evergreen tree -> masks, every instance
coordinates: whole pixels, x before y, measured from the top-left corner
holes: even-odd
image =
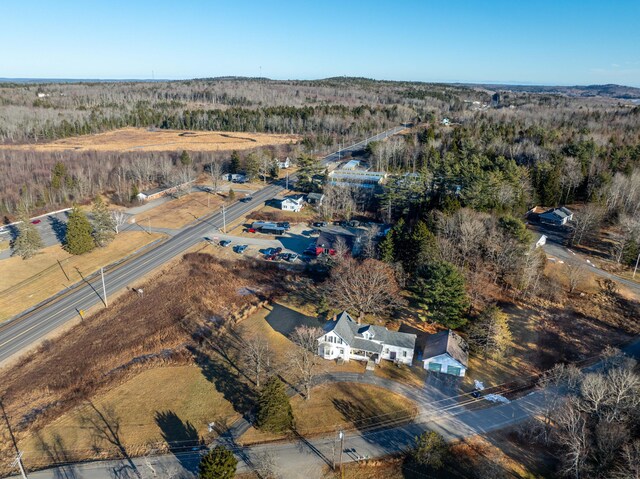
[[[183,166],[188,166],[192,164],[192,161],[190,156],[186,150],[183,150],[183,151],[180,156],[180,161]]]
[[[412,456],[414,461],[423,466],[427,466],[433,469],[438,469],[442,467],[444,463],[444,460],[449,450],[448,446],[441,435],[434,431],[426,431],[416,438],[416,444]]]
[[[256,178],[259,174],[260,165],[259,164],[259,160],[256,154],[252,152],[246,157],[245,162],[245,172],[249,180]]]
[[[132,201],[136,201],[140,192],[138,187],[135,183],[132,187],[132,189],[130,199]]]
[[[203,456],[199,464],[199,479],[232,479],[235,475],[238,461],[230,450],[220,444]]]
[[[466,294],[464,278],[454,265],[445,261],[436,261],[428,265],[420,268],[417,272],[417,277],[413,288],[414,294],[421,308],[425,310],[426,317],[443,325],[450,328],[456,328],[464,325],[467,320],[463,315],[469,306],[469,302]]]
[[[51,181],[51,186],[57,190],[61,188],[65,182],[67,175],[65,164],[59,161],[55,163],[55,164],[52,170]]]
[[[380,243],[378,247],[380,260],[389,264],[394,263],[395,259],[394,236],[395,232],[391,228]]]
[[[31,223],[28,215],[26,211],[21,211],[19,219],[21,222],[18,226],[18,234],[13,245],[13,254],[21,257],[24,259],[28,259],[34,256],[44,245],[40,235],[35,226]]]
[[[413,272],[420,266],[436,260],[438,256],[438,247],[436,237],[428,228],[425,222],[418,220],[411,233],[408,248],[408,253],[405,264],[405,269],[409,272]]]
[[[493,357],[502,357],[509,345],[512,338],[507,315],[503,312],[495,305],[491,305],[482,312],[478,318],[469,327],[468,331],[470,344],[477,351]]]
[[[94,201],[92,211],[93,236],[97,246],[102,247],[112,241],[115,235],[115,222],[112,216],[102,198],[98,195]]]
[[[289,399],[286,393],[284,383],[276,376],[270,377],[262,390],[258,399],[258,408],[256,424],[259,429],[269,432],[281,434],[293,429],[294,419]]]
[[[78,255],[91,251],[95,245],[92,235],[93,229],[85,213],[76,206],[74,206],[69,216],[69,220],[67,226],[64,248],[71,254]]]
[[[240,159],[239,155],[237,151],[233,151],[231,155],[229,170],[232,174],[238,173],[240,166]]]

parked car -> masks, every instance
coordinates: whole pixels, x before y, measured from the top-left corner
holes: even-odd
[[[315,227],[326,227],[327,225],[327,223],[325,222],[314,222],[312,225]]]
[[[234,249],[235,252],[239,254],[242,254],[248,247],[248,245],[237,245]]]
[[[219,242],[219,245],[222,247],[226,247],[230,245],[231,243],[231,241],[229,240],[223,240]]]
[[[36,224],[42,223],[41,222],[41,220],[40,219],[36,219],[30,222],[35,225]]]
[[[279,222],[278,221],[277,226],[286,229],[284,230],[289,230],[290,228],[290,223],[288,222]]]
[[[275,248],[267,248],[264,250],[264,254],[267,256],[271,256],[270,255],[274,254],[275,250]]]
[[[278,254],[282,252],[282,248],[280,247],[278,247],[274,249],[274,253]]]
[[[244,232],[252,233],[256,233],[256,229],[254,228],[248,228],[244,230],[246,231]]]
[[[289,262],[293,262],[298,259],[299,255],[296,253],[283,253],[281,256],[284,260]]]

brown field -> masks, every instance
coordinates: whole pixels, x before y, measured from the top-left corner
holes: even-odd
[[[144,246],[164,236],[158,233],[147,234],[146,232],[122,232],[105,248],[97,248],[89,253],[79,256],[70,255],[59,245],[47,247],[34,257],[26,260],[16,256],[0,261],[3,274],[0,275],[0,322],[33,306],[81,280],[99,269],[130,254]]]
[[[93,449],[104,450],[104,456],[114,456],[114,445],[100,435],[94,421],[99,418],[97,411],[105,415],[111,426],[119,428],[119,438],[130,455],[144,453],[149,444],[158,443],[158,449],[163,450],[167,441],[177,444],[190,441],[196,442],[208,435],[207,424],[213,420],[230,422],[238,416],[234,411],[233,407],[195,365],[161,367],[144,371],[113,389],[81,405],[49,424],[37,433],[23,440],[20,447],[28,452],[29,465],[36,466],[39,460],[45,465],[49,462],[48,452],[56,448],[67,451],[67,459],[91,457]]]
[[[62,139],[47,143],[37,144],[9,145],[0,145],[1,149],[45,151],[49,152],[78,151],[103,151],[114,152],[137,151],[157,152],[172,151],[210,151],[243,150],[272,145],[278,145],[296,143],[300,136],[275,134],[197,131],[163,130],[151,130],[130,127],[102,133]]]
[[[20,443],[32,447],[39,431],[51,448],[56,449],[56,424],[74,430],[80,418],[97,433],[101,422],[98,411],[111,423],[121,422],[119,440],[128,445],[130,455],[143,452],[140,442],[161,440],[167,442],[180,434],[202,435],[204,421],[216,421],[221,424],[233,418],[251,397],[251,389],[226,360],[213,350],[211,342],[201,343],[201,332],[212,324],[208,319],[233,320],[247,314],[260,300],[267,299],[278,291],[273,280],[274,272],[268,268],[255,269],[245,262],[219,261],[207,254],[192,253],[168,265],[143,284],[145,300],[130,292],[124,293],[107,308],[100,310],[59,337],[45,342],[37,349],[21,358],[15,366],[1,370],[0,392]],[[102,440],[99,452],[84,449],[88,441],[86,431],[76,431],[76,437],[64,432],[64,454],[77,454],[85,458],[113,456]],[[5,471],[10,443],[4,440],[6,428],[0,423],[0,475]],[[160,421],[139,411],[150,407],[150,413],[164,412],[163,425],[173,433],[166,438],[159,433]],[[208,396],[206,400],[191,401],[192,397]],[[243,291],[260,291],[256,294],[247,294]]]
[[[222,194],[213,194],[202,192],[194,192],[161,204],[145,212],[135,216],[135,221],[141,226],[146,228],[150,225],[153,228],[180,228],[207,214],[212,213],[219,209],[226,199]],[[241,198],[246,195],[240,193],[236,193],[236,199]]]
[[[383,418],[390,421],[409,421],[417,414],[417,409],[413,402],[400,395],[376,386],[352,383],[338,383],[319,386],[313,389],[311,398],[307,401],[300,396],[294,397],[291,402],[296,424],[296,432],[305,436],[317,435],[340,430],[364,429],[370,424],[378,422]],[[252,428],[243,435],[241,441],[244,445],[272,439],[277,437]]]

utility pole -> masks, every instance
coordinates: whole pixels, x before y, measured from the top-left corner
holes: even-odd
[[[638,269],[638,266],[640,262],[640,251],[639,253],[636,262],[633,275],[633,279],[635,279],[636,273]]]
[[[289,179],[289,174],[287,171],[286,176],[286,188],[284,189],[288,190],[289,188],[288,189]]]
[[[106,290],[103,267],[101,267],[101,272],[103,291],[103,298],[105,306],[106,307],[108,307],[107,295]]]
[[[341,478],[343,475],[343,459],[344,443],[344,439],[345,433],[341,430],[340,429],[338,436],[340,440],[340,445],[339,458],[340,466]]]
[[[222,207],[223,217],[223,231],[226,235],[226,217],[225,206],[223,203]]]
[[[9,421],[8,417],[4,408],[3,400],[4,399],[0,398],[0,408],[1,410],[14,447],[16,452],[16,458],[12,465],[17,465],[20,471],[21,475],[23,479],[27,479],[27,476],[23,466],[22,459],[22,453],[19,449]]]

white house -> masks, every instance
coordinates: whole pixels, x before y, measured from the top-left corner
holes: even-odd
[[[229,181],[233,182],[242,183],[246,182],[246,176],[245,174],[237,173],[226,173],[221,175],[221,179],[224,181]]]
[[[465,341],[457,334],[449,329],[429,336],[427,339],[422,358],[426,371],[439,372],[461,377],[465,375],[468,363],[468,347]]]
[[[287,197],[281,201],[280,206],[282,210],[287,211],[300,212],[304,204],[304,197],[302,196],[297,198],[293,197]]]
[[[389,331],[386,327],[364,324],[358,324],[346,311],[339,314],[335,321],[331,321],[325,326],[323,335],[318,338],[318,353],[321,357],[331,360],[340,358],[346,361],[353,360],[372,360],[379,364],[380,358],[410,365],[412,364],[416,339],[416,335],[407,333]]]
[[[287,169],[291,166],[291,162],[289,157],[286,157],[285,159],[281,161],[276,159],[276,163],[279,169]]]

